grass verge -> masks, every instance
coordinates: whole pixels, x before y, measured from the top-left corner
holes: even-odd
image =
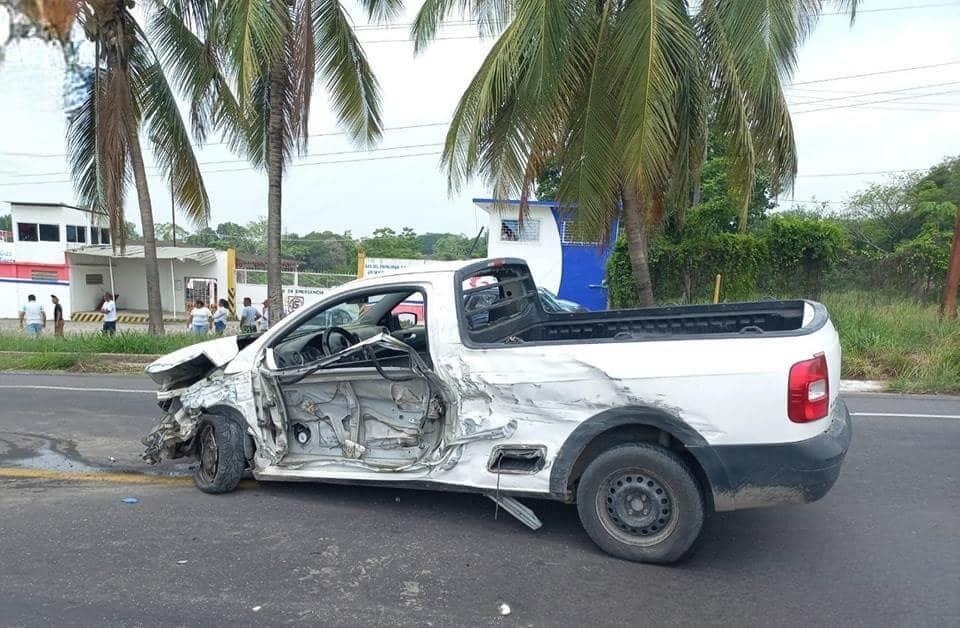
[[[162,355],[202,340],[212,339],[189,334],[155,335],[139,332],[122,332],[113,336],[97,333],[69,334],[61,338],[48,334],[33,339],[22,334],[0,333],[0,351],[11,351],[35,353],[76,354],[92,354],[99,353],[122,354]]]
[[[960,393],[960,321],[939,321],[937,314],[937,306],[924,304],[906,299],[895,300],[861,292],[826,294],[823,299],[839,332],[843,351],[843,378],[890,380],[890,389],[901,392],[923,392]]]
[[[89,373],[109,373],[142,374],[144,367],[153,360],[155,356],[132,354],[57,353],[53,352],[34,353],[22,352],[0,352],[0,371],[67,371]]]

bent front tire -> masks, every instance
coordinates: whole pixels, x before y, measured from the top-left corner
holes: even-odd
[[[203,492],[214,494],[228,493],[237,487],[246,467],[246,460],[244,452],[244,430],[237,422],[215,415],[208,415],[201,425],[196,438],[196,452],[199,463],[194,473],[194,484]]]
[[[677,561],[688,552],[700,533],[705,515],[704,501],[696,479],[682,459],[673,452],[652,444],[638,443],[617,446],[600,454],[589,464],[581,477],[577,491],[577,507],[582,525],[595,544],[611,555],[632,561],[663,564]]]

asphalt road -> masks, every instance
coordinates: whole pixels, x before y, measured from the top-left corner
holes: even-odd
[[[709,519],[692,558],[672,568],[645,566],[612,559],[595,548],[580,528],[574,507],[527,499],[545,525],[535,533],[503,514],[495,521],[493,504],[480,496],[339,486],[249,483],[237,493],[217,497],[200,494],[184,480],[158,477],[157,483],[71,482],[54,478],[0,478],[0,625],[194,625],[357,624],[550,626],[557,625],[960,625],[960,456],[960,397],[848,396],[854,419],[854,441],[838,484],[822,501],[810,505],[719,514]],[[0,375],[0,467],[27,463],[68,469],[137,467],[140,437],[157,418],[147,382],[131,378]],[[499,616],[500,603],[511,606],[511,615]],[[137,496],[138,504],[121,503],[125,496]]]

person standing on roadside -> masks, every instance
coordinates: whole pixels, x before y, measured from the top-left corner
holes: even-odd
[[[230,312],[228,307],[229,305],[228,301],[224,299],[219,300],[219,305],[213,315],[213,322],[214,330],[217,336],[222,336],[225,330]]]
[[[262,301],[262,311],[261,315],[258,320],[259,331],[267,331],[270,326],[270,315],[269,298]]]
[[[205,305],[203,300],[197,300],[194,307],[190,313],[190,323],[187,329],[192,329],[193,333],[200,336],[206,335],[209,331],[209,323],[211,316],[209,308]]]
[[[115,297],[112,293],[105,293],[104,300],[100,310],[104,313],[102,332],[109,335],[115,335],[117,328],[117,317],[118,319]]]
[[[64,329],[64,325],[63,310],[58,297],[55,295],[51,295],[51,300],[54,306],[53,311],[54,329],[56,337],[63,337]]]
[[[46,317],[44,309],[40,303],[36,301],[35,295],[30,294],[26,303],[20,308],[20,328],[25,330],[28,336],[33,337],[38,337],[46,324]]]
[[[257,330],[257,322],[260,317],[260,315],[256,308],[252,306],[252,300],[248,297],[243,298],[243,307],[240,313],[240,329],[241,333],[255,333]]]

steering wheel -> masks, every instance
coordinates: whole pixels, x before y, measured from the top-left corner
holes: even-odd
[[[360,342],[359,336],[339,326],[330,326],[325,329],[321,337],[321,344],[323,349],[327,355],[332,355],[350,347],[351,346]],[[334,336],[338,336],[339,340],[335,344],[331,342]]]

